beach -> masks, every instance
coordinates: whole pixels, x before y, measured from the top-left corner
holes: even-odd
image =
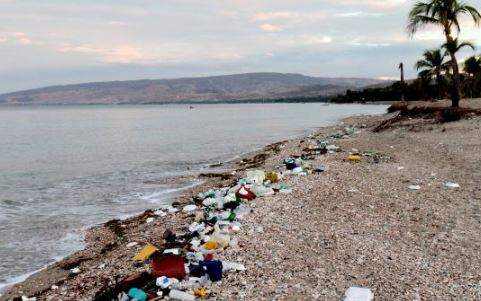
[[[334,126],[321,128],[315,134],[270,145],[260,151],[249,155],[235,166],[235,176],[228,172],[218,176],[204,175],[205,184],[190,189],[173,204],[180,208],[189,203],[191,197],[210,188],[231,185],[235,178],[244,176],[246,170],[283,171],[281,162],[288,157],[302,155],[314,141],[322,140],[349,126],[356,126],[356,132],[343,138],[329,138],[331,142],[340,148],[338,152],[314,156],[308,163],[313,166],[325,166],[325,172],[285,176],[283,181],[293,192],[258,198],[250,203],[254,211],[246,217],[237,235],[238,245],[219,254],[220,259],[244,263],[246,271],[226,274],[221,282],[215,282],[209,288],[209,299],[226,300],[340,300],[348,287],[357,286],[371,289],[377,300],[424,300],[481,299],[481,278],[479,274],[481,215],[480,208],[481,118],[476,117],[451,123],[442,124],[426,119],[414,118],[377,133],[372,130],[391,115],[351,117]],[[179,212],[161,217],[149,209],[144,214],[124,220],[116,220],[90,229],[86,234],[85,249],[43,270],[11,288],[0,300],[8,300],[22,295],[36,296],[38,300],[90,300],[97,294],[135,272],[146,270],[146,266],[134,265],[131,258],[146,244],[151,243],[162,249],[164,242],[163,233],[168,229],[178,233],[195,218],[189,213]],[[346,160],[351,152],[363,154],[359,163]],[[460,188],[448,188],[445,183],[458,183]],[[70,270],[77,267],[81,271],[72,276]],[[130,242],[138,242],[137,246],[127,247]],[[409,189],[416,184],[420,189]]]

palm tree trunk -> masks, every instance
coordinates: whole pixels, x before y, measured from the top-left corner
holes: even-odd
[[[452,63],[453,71],[453,76],[452,97],[452,107],[454,108],[458,108],[459,106],[461,92],[460,91],[460,80],[459,69],[457,60],[455,56],[455,54],[451,54]]]
[[[450,51],[451,62],[453,70],[453,81],[451,89],[451,95],[452,107],[454,108],[458,108],[459,106],[461,92],[460,94],[460,85],[459,68],[455,53],[451,52]],[[444,30],[446,38],[447,43],[452,43],[454,40],[452,36],[451,35],[451,31],[449,26],[446,22],[445,26],[445,30]]]
[[[438,91],[438,97],[439,99],[443,99],[442,83],[441,74],[439,70],[437,70],[436,73],[436,79]]]

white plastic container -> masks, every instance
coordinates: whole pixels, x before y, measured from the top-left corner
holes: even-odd
[[[169,296],[171,298],[175,300],[188,301],[193,301],[195,300],[195,296],[185,292],[173,289],[173,290],[170,291]]]

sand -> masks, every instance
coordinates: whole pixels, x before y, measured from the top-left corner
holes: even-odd
[[[321,164],[327,168],[323,173],[288,177],[284,180],[293,190],[292,194],[279,194],[253,201],[254,211],[242,223],[238,247],[226,249],[220,259],[239,261],[245,264],[248,271],[226,275],[223,281],[212,285],[209,300],[340,300],[348,287],[357,286],[371,288],[377,300],[443,300],[462,299],[473,300],[481,298],[481,248],[481,213],[480,209],[481,187],[481,121],[479,117],[447,124],[439,124],[425,120],[412,120],[379,133],[373,133],[372,129],[382,120],[390,116],[348,118],[338,126],[321,129],[314,137],[291,140],[282,144],[283,148],[272,147],[265,149],[265,161],[250,162],[247,166],[268,170],[275,169],[283,158],[299,154],[315,138],[320,139],[348,125],[363,124],[368,126],[351,137],[332,141],[342,149],[337,153],[318,156],[310,163],[314,166]],[[135,271],[145,270],[132,265],[131,257],[147,242],[162,245],[162,232],[168,228],[178,231],[193,218],[181,213],[156,218],[151,224],[145,222],[153,213],[148,211],[143,216],[94,228],[87,235],[88,248],[15,286],[1,300],[24,294],[37,296],[37,300],[90,300],[96,292]],[[361,152],[374,151],[378,153],[379,160],[364,156],[359,164],[345,160],[353,147]],[[220,186],[231,181],[212,178],[206,185]],[[447,182],[459,183],[460,188],[455,189],[444,187]],[[69,275],[69,269],[78,266],[81,271],[78,275]],[[407,188],[411,185],[419,185],[422,189],[415,191]],[[195,189],[179,200],[185,202]],[[139,245],[129,248],[125,245],[137,241]],[[51,290],[53,284],[59,285],[59,289]]]

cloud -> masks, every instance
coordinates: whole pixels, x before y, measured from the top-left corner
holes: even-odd
[[[267,23],[266,23],[259,25],[259,27],[262,31],[271,32],[277,32],[282,31],[282,27],[275,25]]]
[[[329,2],[339,5],[350,5],[363,6],[375,9],[382,10],[395,8],[403,5],[407,3],[407,0],[329,0]]]
[[[386,42],[370,42],[364,41],[357,39],[354,40],[347,43],[349,45],[363,47],[377,48],[378,47],[387,47],[391,46],[391,44]]]
[[[329,44],[333,42],[333,38],[329,36],[325,35],[312,35],[302,34],[300,35],[293,36],[291,37],[287,37],[282,39],[277,42],[278,45],[291,46],[289,47],[311,46],[322,45]]]
[[[146,57],[142,53],[140,49],[135,47],[129,46],[119,46],[111,48],[106,48],[89,45],[81,45],[73,46],[68,44],[59,49],[60,52],[69,53],[77,53],[87,55],[92,55],[99,58],[103,61],[107,63],[119,64],[140,63],[146,60]]]
[[[0,32],[0,42],[2,43],[11,42],[15,44],[24,45],[29,45],[33,43],[32,39],[29,36],[29,35],[23,32],[4,32],[2,35]]]
[[[263,12],[255,14],[253,18],[256,21],[265,21],[283,19],[287,19],[296,18],[300,15],[298,13],[285,11],[283,12]]]
[[[108,25],[115,26],[126,26],[127,24],[127,23],[119,21],[111,21],[107,22]]]
[[[187,44],[177,44],[161,45],[153,47],[144,48],[131,45],[124,45],[109,47],[92,45],[88,44],[78,45],[64,44],[57,51],[64,53],[79,54],[88,57],[93,57],[98,61],[110,64],[156,65],[157,64],[175,64],[196,61],[235,61],[243,58],[243,56],[237,52],[226,49],[219,48],[215,49],[199,49]]]
[[[369,13],[361,11],[353,11],[351,12],[336,13],[332,16],[342,18],[363,17],[379,17],[385,15],[381,13]]]

